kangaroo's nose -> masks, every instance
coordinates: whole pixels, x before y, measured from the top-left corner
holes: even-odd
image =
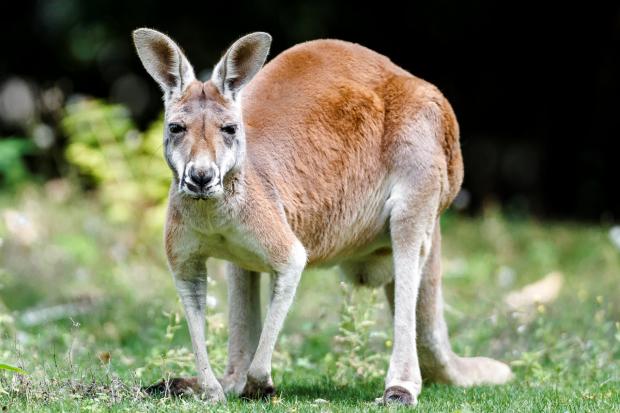
[[[193,183],[201,188],[203,188],[211,182],[215,176],[215,172],[213,168],[205,168],[207,169],[200,168],[196,168],[192,166],[188,172],[189,177]]]

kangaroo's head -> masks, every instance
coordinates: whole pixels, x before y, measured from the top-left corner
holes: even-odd
[[[165,116],[164,139],[164,154],[178,184],[178,192],[194,198],[208,198],[221,196],[225,177],[243,164],[245,156],[245,134],[241,110],[241,90],[256,74],[265,62],[271,42],[271,35],[260,32],[247,35],[234,42],[214,68],[211,79],[206,82],[197,81],[192,67],[178,45],[167,36],[155,30],[141,28],[133,32],[134,43],[144,67],[160,86],[164,93]]]

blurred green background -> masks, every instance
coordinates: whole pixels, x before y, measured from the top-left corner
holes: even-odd
[[[193,362],[183,316],[163,255],[162,230],[170,173],[162,157],[162,120],[159,90],[142,69],[130,43],[130,30],[145,25],[166,31],[181,44],[203,77],[227,45],[241,34],[262,29],[274,34],[274,54],[300,41],[321,37],[336,37],[359,42],[390,56],[395,62],[438,85],[454,105],[461,124],[466,173],[464,190],[442,221],[446,311],[454,349],[461,355],[490,355],[511,363],[518,376],[513,384],[497,388],[460,389],[437,385],[426,386],[420,398],[420,410],[438,411],[620,411],[620,254],[619,197],[613,160],[618,129],[620,6],[554,9],[525,4],[507,12],[487,2],[410,3],[409,9],[387,3],[380,8],[332,2],[269,1],[228,4],[188,3],[188,11],[170,10],[170,5],[135,2],[53,0],[21,2],[0,12],[0,29],[7,40],[0,65],[0,406],[13,410],[191,411],[209,409],[198,399],[145,398],[139,388],[163,377],[193,374]],[[381,411],[372,401],[380,395],[391,346],[391,326],[382,291],[354,290],[342,283],[337,269],[306,272],[275,354],[274,373],[279,396],[266,403],[232,400],[225,409],[232,411]],[[216,372],[223,371],[226,353],[226,285],[223,262],[209,262],[209,353]],[[263,279],[264,301],[269,280]]]

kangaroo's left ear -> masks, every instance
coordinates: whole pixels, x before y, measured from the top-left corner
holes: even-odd
[[[213,70],[212,80],[222,95],[229,96],[234,100],[237,96],[239,91],[255,76],[264,64],[270,49],[272,38],[268,33],[262,32],[256,32],[247,35],[237,40],[228,50]]]
[[[195,79],[193,68],[179,47],[174,41],[164,34],[155,30],[145,28],[141,28],[133,31],[133,39],[139,57],[147,71],[161,87],[165,94],[166,101],[174,92],[182,92],[185,87]]]

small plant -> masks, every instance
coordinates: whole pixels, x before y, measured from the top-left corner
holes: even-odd
[[[137,377],[143,377],[147,372],[149,376],[161,377],[168,379],[174,376],[185,375],[189,375],[193,364],[193,353],[186,348],[182,347],[174,347],[173,342],[176,331],[183,327],[180,311],[177,310],[163,313],[168,320],[163,340],[160,344],[152,348],[150,355],[146,357],[144,366],[138,368],[135,372]]]
[[[345,283],[341,283],[342,304],[340,310],[340,317],[339,334],[334,338],[335,348],[332,354],[328,354],[327,360],[334,367],[332,376],[335,381],[343,385],[355,383],[358,379],[375,379],[383,377],[385,373],[385,368],[389,354],[388,349],[391,345],[386,333],[373,330],[377,311],[384,307],[377,301],[377,290],[356,289]]]

